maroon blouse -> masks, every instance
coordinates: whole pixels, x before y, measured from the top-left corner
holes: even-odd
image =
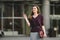
[[[43,17],[40,13],[36,18],[31,17],[33,18],[32,19],[28,21],[30,21],[31,32],[36,32],[40,31],[43,24]]]

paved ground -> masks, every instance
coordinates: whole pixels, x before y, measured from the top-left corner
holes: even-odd
[[[28,37],[1,37],[0,40],[30,40],[30,38]],[[60,38],[45,38],[42,40],[60,40]]]
[[[0,39],[1,40],[29,40],[29,37],[3,37],[1,38]]]

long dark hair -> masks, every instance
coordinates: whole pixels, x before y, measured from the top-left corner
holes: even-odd
[[[38,5],[33,5],[34,8],[34,6],[37,7],[37,11],[38,9],[37,13],[40,14],[40,12],[41,14],[40,9]],[[30,16],[30,19],[32,19],[33,14],[34,16],[33,10]]]

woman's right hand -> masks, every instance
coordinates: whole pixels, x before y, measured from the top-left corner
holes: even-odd
[[[26,14],[23,14],[23,16],[26,21],[28,25],[29,27],[30,25],[30,24]]]
[[[27,19],[27,15],[23,13],[23,17],[26,19]]]

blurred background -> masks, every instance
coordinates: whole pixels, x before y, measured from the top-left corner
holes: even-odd
[[[27,26],[26,22],[23,17],[23,13],[27,14],[28,18],[30,15],[32,10],[32,6],[35,4],[37,4],[39,6],[44,19],[44,25],[46,29],[46,34],[47,32],[48,37],[54,37],[59,38],[60,36],[60,0],[0,0],[0,36],[3,37],[29,37],[30,33],[30,27]],[[7,38],[7,40],[8,40],[8,39]]]

